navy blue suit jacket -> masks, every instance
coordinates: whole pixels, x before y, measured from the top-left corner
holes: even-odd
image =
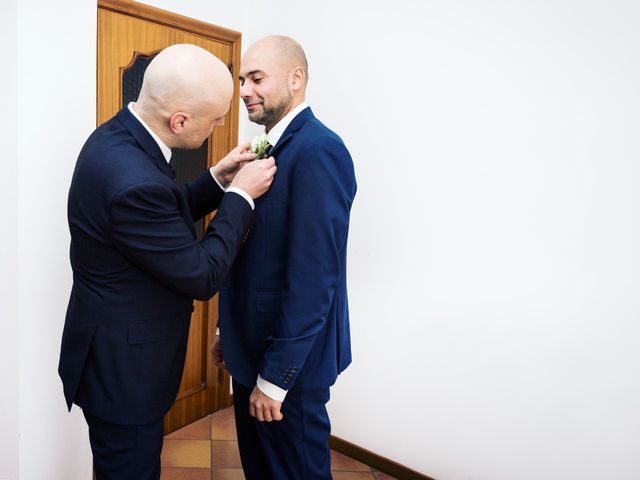
[[[71,238],[70,256],[73,272],[73,282],[63,334],[59,370],[68,407],[74,402],[93,415],[115,423],[131,425],[147,423],[165,414],[175,399],[183,370],[193,299],[209,300],[219,288],[253,221],[253,213],[247,201],[237,194],[223,194],[208,170],[187,186],[179,188],[159,147],[139,121],[125,108],[95,131],[86,142],[78,158],[69,193],[68,216]],[[200,242],[196,240],[194,222],[217,207],[217,213]]]
[[[314,117],[309,107],[295,117],[271,152],[276,159],[278,170],[270,190],[256,201],[256,222],[220,293],[219,321],[222,350],[225,363],[235,380],[247,386],[254,386],[258,373],[266,380],[286,390],[293,389],[307,390],[331,386],[351,361],[350,338],[346,280],[346,251],[350,209],[357,189],[352,160],[341,139]]]

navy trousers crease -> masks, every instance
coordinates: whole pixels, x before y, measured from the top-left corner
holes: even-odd
[[[234,380],[233,385],[235,414],[239,448],[243,469],[247,480],[324,480],[332,478],[331,473],[330,449],[328,443],[331,428],[326,406],[330,396],[329,388],[307,391],[289,391],[282,407],[283,421],[260,422],[249,415],[249,399],[253,388],[242,385]]]

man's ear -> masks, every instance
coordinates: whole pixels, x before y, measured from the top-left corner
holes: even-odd
[[[189,117],[188,113],[180,112],[176,112],[170,117],[169,122],[169,126],[172,132],[172,133],[180,135],[185,129],[185,124]]]
[[[295,92],[299,90],[304,86],[305,78],[305,73],[303,67],[296,67],[290,72],[289,79],[289,83],[291,90]]]

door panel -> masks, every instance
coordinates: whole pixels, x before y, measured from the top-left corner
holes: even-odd
[[[140,4],[123,0],[98,0],[97,98],[97,125],[103,123],[120,110],[131,94],[123,96],[123,75],[131,68],[138,57],[152,56],[165,47],[178,43],[191,43],[207,49],[227,64],[233,72],[233,64],[239,64],[240,46],[240,33]],[[217,323],[217,296],[207,302],[194,302],[184,373],[175,404],[165,418],[165,433],[175,430],[231,403],[228,374],[216,369],[212,361],[209,349],[214,337]],[[237,144],[238,107],[239,103],[238,91],[236,87],[230,111],[223,127],[215,129],[200,153],[200,161],[193,158],[194,153],[174,152],[177,179],[186,181],[213,165]],[[198,228],[200,233],[211,218],[210,214]],[[140,78],[132,80],[128,78],[128,89],[132,88],[130,82],[139,82]]]

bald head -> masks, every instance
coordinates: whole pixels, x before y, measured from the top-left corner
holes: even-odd
[[[308,62],[304,51],[301,45],[295,40],[289,37],[280,35],[272,35],[263,38],[257,41],[248,49],[243,58],[243,62],[248,59],[257,55],[265,57],[269,61],[276,65],[289,71],[299,67],[304,71],[304,82],[306,86],[308,79]]]
[[[193,127],[197,125],[186,125],[185,121],[206,121],[210,118],[217,119],[224,116],[229,109],[234,87],[232,78],[226,65],[207,50],[190,44],[177,44],[166,48],[156,55],[145,72],[143,83],[135,109],[169,147],[198,148],[182,144],[184,139],[187,144],[197,143],[195,138],[182,137],[186,133],[202,133],[199,128],[197,132],[185,131],[184,127]]]

